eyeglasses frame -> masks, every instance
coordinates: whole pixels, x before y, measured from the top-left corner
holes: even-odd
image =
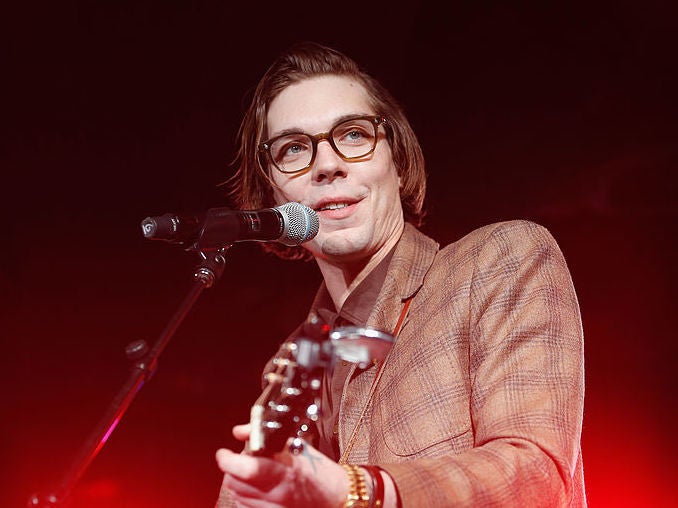
[[[277,140],[295,133],[286,133],[267,140],[259,144],[258,149],[260,153],[265,153],[271,164],[279,171],[284,174],[290,175],[300,173],[310,168],[313,164],[317,154],[319,142],[326,139],[334,151],[343,161],[350,162],[362,159],[370,155],[375,151],[378,140],[378,130],[380,125],[387,123],[387,118],[381,115],[359,115],[354,117],[350,117],[343,120],[332,126],[329,131],[311,135],[300,131],[299,134],[303,134],[307,136],[311,139],[312,147],[312,154],[311,159],[307,165],[301,169],[290,171],[286,171],[280,168],[274,161],[270,151],[271,145]],[[363,155],[352,157],[347,157],[342,154],[335,144],[332,134],[335,129],[344,123],[355,120],[369,120],[372,124],[374,128],[374,143],[371,149]]]

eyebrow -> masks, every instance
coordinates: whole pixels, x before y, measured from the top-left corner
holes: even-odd
[[[374,113],[353,113],[349,114],[346,114],[336,118],[335,119],[330,128],[330,130],[335,126],[340,123],[344,121],[359,117],[372,115]],[[296,128],[288,128],[268,137],[268,139],[271,139],[290,134],[309,134],[304,131],[300,129]]]

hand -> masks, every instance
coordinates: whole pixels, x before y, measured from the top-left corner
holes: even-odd
[[[336,508],[345,502],[349,488],[348,476],[343,468],[305,442],[303,451],[297,455],[292,455],[286,449],[271,458],[250,456],[243,453],[237,454],[227,449],[217,450],[216,459],[219,467],[224,473],[224,485],[228,488],[238,506],[298,507],[303,506]],[[238,425],[233,428],[233,434],[239,441],[245,441],[249,438],[250,425]]]

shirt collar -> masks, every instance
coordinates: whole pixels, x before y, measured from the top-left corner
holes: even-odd
[[[334,304],[324,283],[319,290],[313,305],[315,312],[332,328],[338,326],[351,325],[364,326],[367,322],[387,275],[388,269],[394,250],[393,248],[385,257],[348,296],[339,312],[335,310]]]

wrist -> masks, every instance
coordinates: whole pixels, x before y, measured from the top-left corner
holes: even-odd
[[[359,466],[350,464],[343,464],[342,466],[346,472],[348,477],[348,491],[342,508],[372,508],[370,493],[371,488],[369,488],[365,473],[365,469]]]
[[[382,474],[382,470],[379,466],[363,465],[362,467],[367,474],[368,480],[368,487],[370,494],[369,508],[381,508],[384,506],[385,492],[384,480]]]

